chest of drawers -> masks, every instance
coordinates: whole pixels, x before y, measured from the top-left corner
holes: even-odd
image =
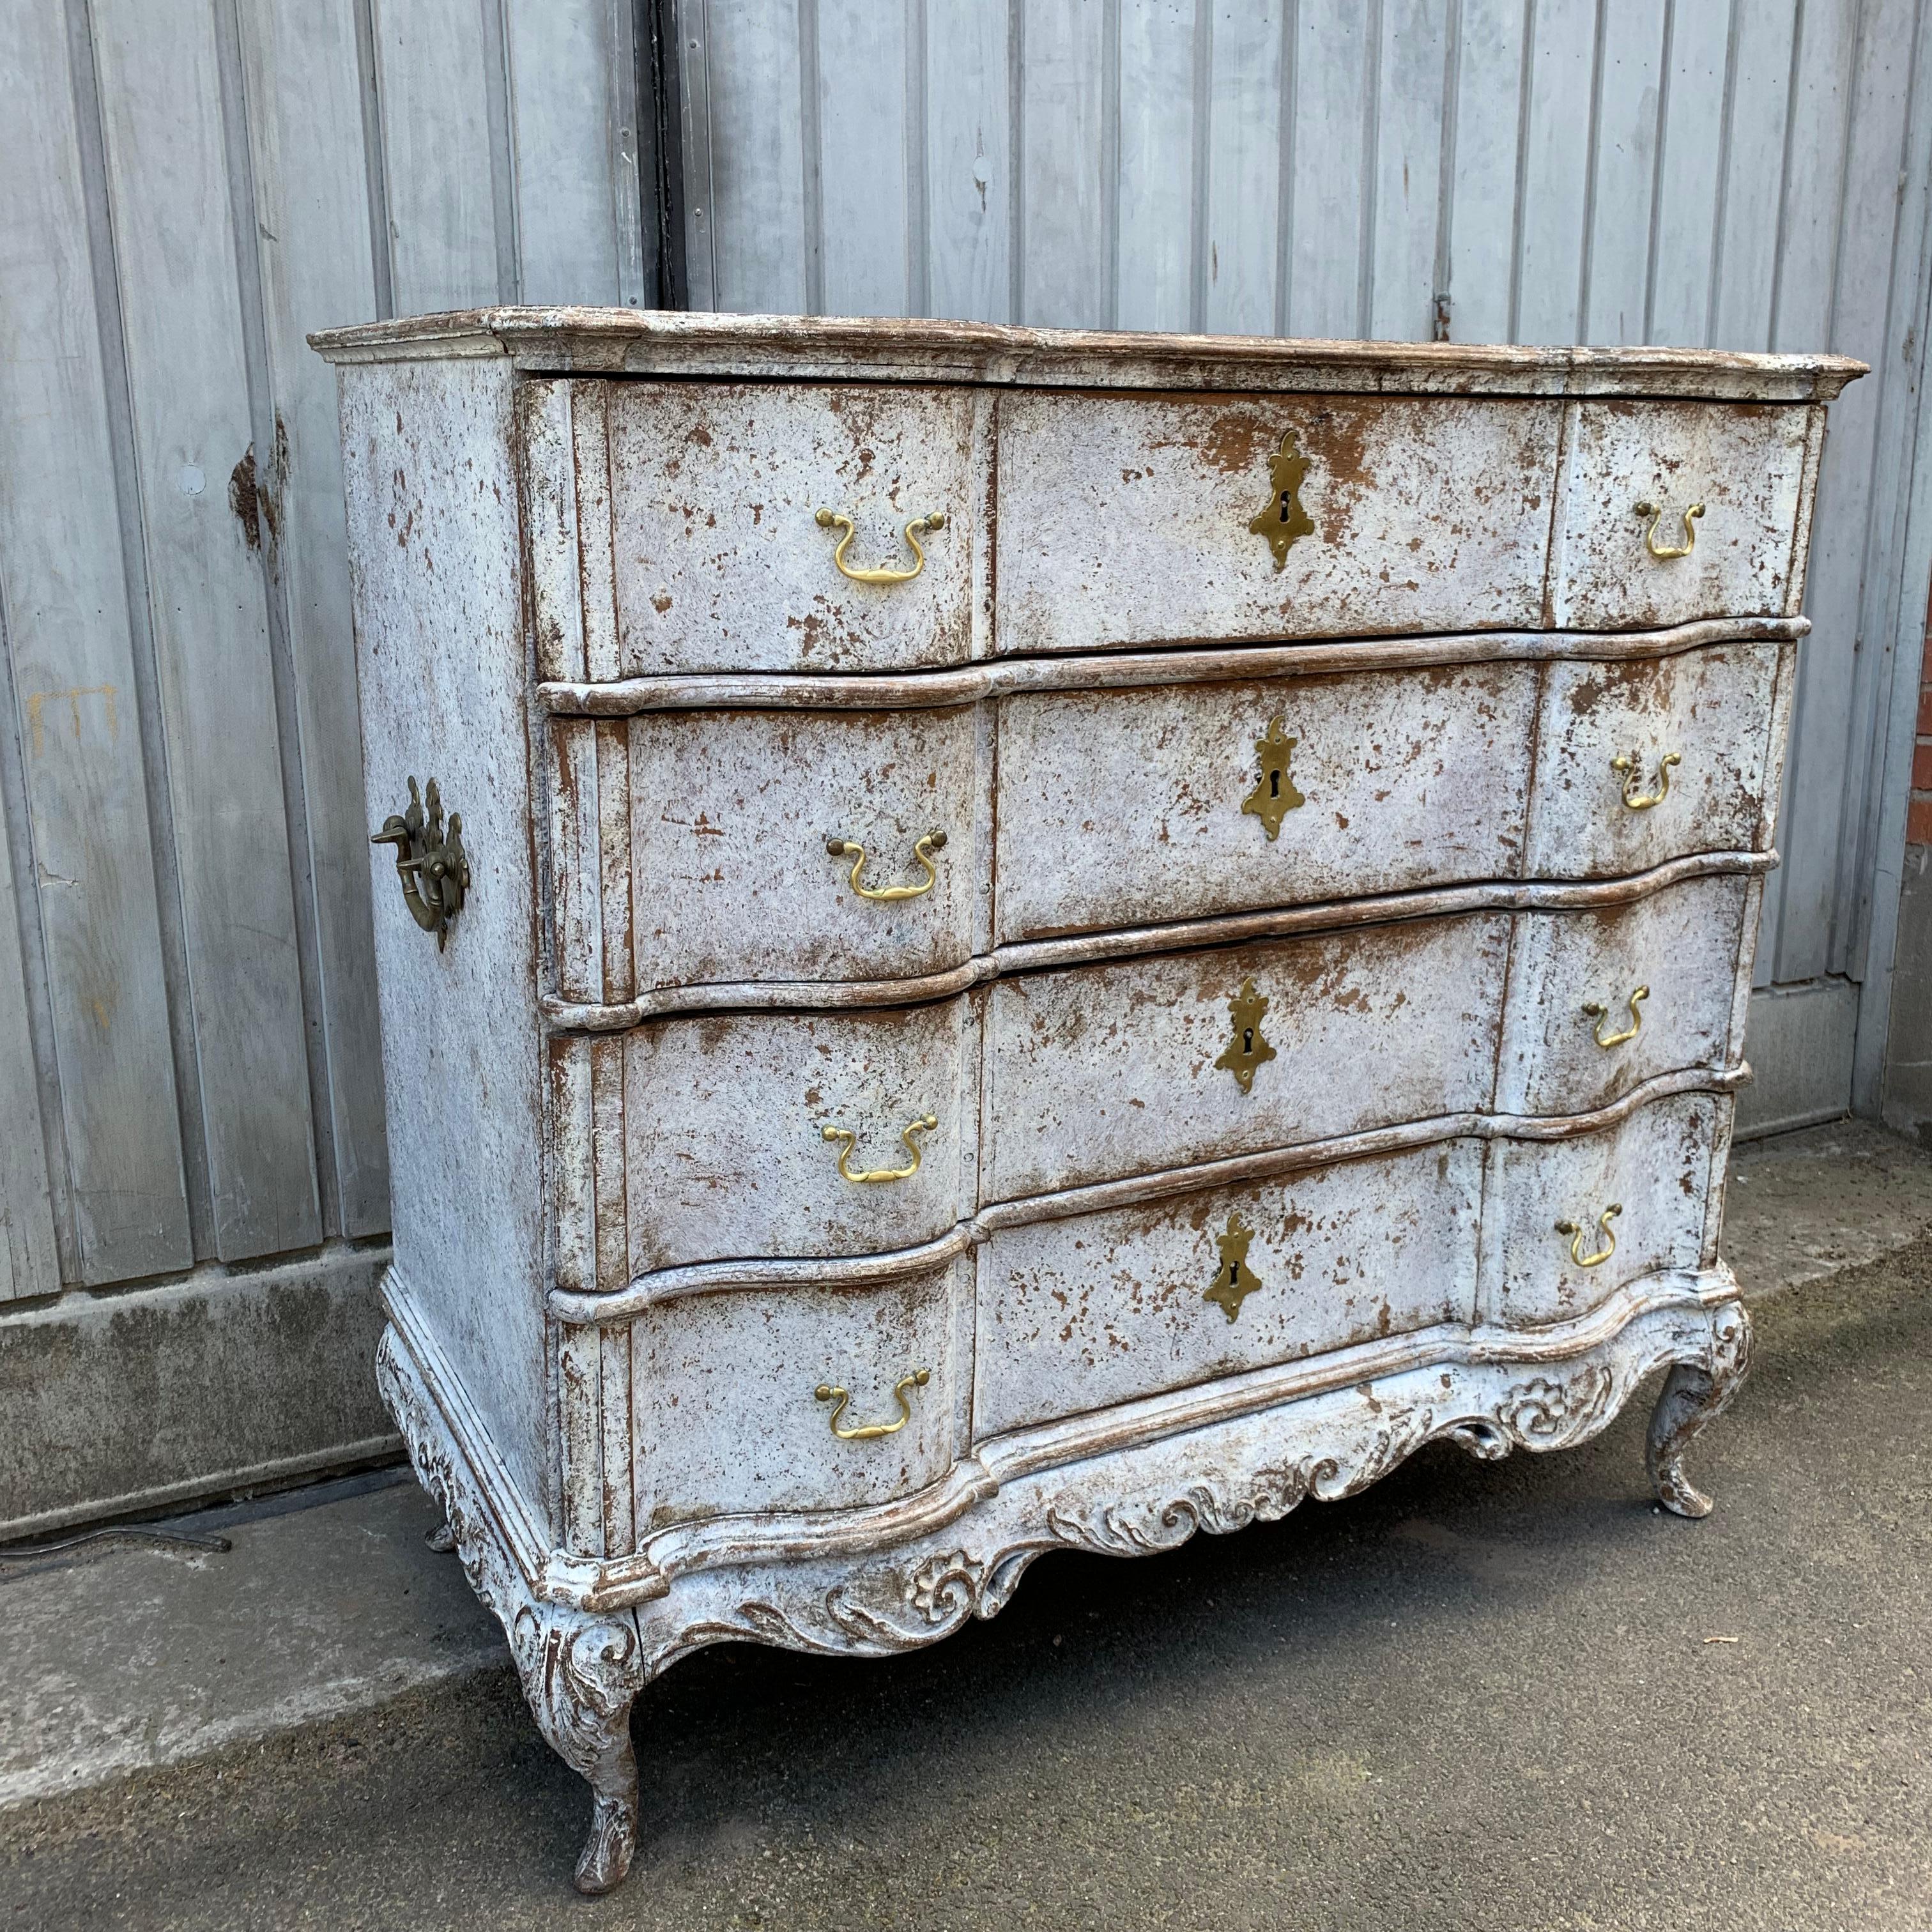
[[[1432,1438],[1489,1458],[1580,1442],[1661,1370],[1649,1474],[1669,1508],[1702,1514],[1680,1458],[1745,1370],[1750,1326],[1716,1240],[1759,902],[1771,850],[1825,404],[1859,368],[1842,359],[1100,336],[972,326],[506,309],[337,332],[315,340],[339,366],[395,1204],[382,1388],[478,1590],[502,1618],[538,1723],[596,1794],[580,1886],[621,1880],[637,1838],[631,1700],[680,1654],[732,1637],[858,1655],[898,1652],[996,1611],[1046,1551],[1152,1552],[1357,1491]]]

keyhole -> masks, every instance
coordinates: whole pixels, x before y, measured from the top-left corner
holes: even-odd
[[[1271,771],[1270,774],[1270,798],[1278,798],[1280,795],[1280,771]]]
[[[1284,491],[1281,494],[1280,500],[1280,520],[1285,524],[1290,520],[1292,496],[1290,493]]]
[[[1251,1055],[1254,1049],[1254,1036],[1252,1028],[1244,1030],[1244,1043],[1243,1052]]]
[[[1228,1285],[1231,1288],[1238,1286],[1238,1263],[1232,1262],[1228,1264]]]

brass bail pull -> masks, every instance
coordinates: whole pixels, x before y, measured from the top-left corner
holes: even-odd
[[[847,579],[862,584],[886,586],[907,582],[917,577],[924,568],[926,556],[920,541],[920,536],[944,529],[946,520],[944,512],[937,511],[914,518],[904,525],[903,536],[916,560],[910,569],[854,568],[847,562],[847,554],[855,535],[853,520],[846,514],[823,508],[816,512],[815,521],[821,527],[842,532],[833,555],[834,565]]]
[[[933,856],[945,848],[947,842],[944,831],[935,831],[919,838],[914,849],[914,857],[924,870],[925,878],[920,884],[872,888],[862,882],[861,874],[867,859],[864,845],[836,836],[826,840],[826,851],[836,858],[850,857],[853,861],[849,876],[850,886],[860,898],[875,902],[892,902],[916,898],[930,891],[936,882],[938,874]]]
[[[1641,771],[1636,758],[1622,754],[1611,760],[1612,770],[1622,778],[1622,794],[1624,804],[1632,811],[1648,810],[1661,803],[1670,795],[1671,770],[1682,763],[1681,754],[1673,752],[1664,754],[1660,760],[1658,789],[1648,794],[1642,790]]]
[[[1573,1264],[1582,1268],[1595,1268],[1609,1259],[1616,1250],[1616,1240],[1610,1222],[1623,1211],[1620,1202],[1608,1205],[1598,1218],[1597,1229],[1604,1245],[1595,1252],[1586,1254],[1582,1250],[1586,1232],[1575,1223],[1566,1220],[1555,1223],[1556,1232],[1570,1237],[1570,1250]]]
[[[1648,998],[1650,989],[1646,985],[1634,988],[1628,1000],[1630,1022],[1627,1028],[1607,1034],[1604,1030],[1608,1018],[1608,1008],[1600,1003],[1584,1003],[1582,1011],[1596,1021],[1593,1038],[1600,1048],[1610,1049],[1636,1037],[1641,1029],[1642,1018],[1639,1004]]]
[[[820,1384],[814,1390],[815,1400],[834,1404],[829,1419],[832,1432],[840,1440],[848,1442],[871,1442],[896,1434],[908,1424],[911,1414],[908,1391],[927,1386],[930,1378],[929,1369],[921,1367],[898,1380],[893,1390],[899,1411],[896,1419],[890,1422],[870,1424],[847,1428],[842,1426],[842,1419],[850,1402],[849,1391],[842,1386]]]
[[[1701,519],[1706,513],[1706,506],[1701,502],[1692,503],[1682,513],[1684,541],[1681,545],[1659,544],[1657,537],[1658,528],[1665,513],[1661,506],[1646,500],[1634,506],[1636,515],[1648,520],[1645,540],[1650,555],[1658,560],[1669,560],[1690,555],[1694,547],[1696,536],[1694,520]]]
[[[900,1138],[910,1157],[909,1164],[902,1168],[856,1171],[849,1164],[856,1146],[856,1134],[852,1130],[829,1125],[822,1129],[822,1138],[828,1142],[844,1142],[838,1160],[838,1172],[846,1181],[862,1184],[888,1183],[909,1179],[918,1172],[922,1153],[914,1137],[916,1134],[937,1130],[937,1118],[929,1114],[914,1120],[901,1130]]]

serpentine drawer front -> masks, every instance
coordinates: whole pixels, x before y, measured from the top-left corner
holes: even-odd
[[[616,1884],[638,1841],[630,1700],[668,1662],[722,1638],[884,1656],[996,1612],[1042,1551],[1143,1552],[1354,1492],[1434,1438],[1487,1458],[1582,1441],[1661,1370],[1647,1472],[1666,1508],[1703,1514],[1683,1456],[1745,1372],[1750,1324],[1717,1237],[1792,693],[1825,406],[1858,368],[1834,358],[1082,334],[970,325],[562,310],[418,318],[316,338],[338,365],[394,1218],[378,1379],[472,1579],[500,1618],[537,1722],[596,1795],[579,1886]]]

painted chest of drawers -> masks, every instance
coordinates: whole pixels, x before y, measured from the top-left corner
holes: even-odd
[[[316,338],[339,367],[395,1195],[382,1387],[476,1586],[502,1619],[538,1723],[596,1793],[578,1883],[600,1891],[623,1876],[638,1832],[631,1700],[680,1654],[730,1637],[868,1655],[921,1645],[999,1608],[1042,1552],[1154,1551],[1357,1491],[1432,1438],[1491,1458],[1582,1440],[1661,1369],[1649,1474],[1670,1508],[1703,1513],[1679,1459],[1744,1371],[1750,1326],[1716,1240],[1762,880],[1768,868],[1825,404],[1859,368],[1838,359],[1108,337],[969,326],[520,310],[386,324]]]

